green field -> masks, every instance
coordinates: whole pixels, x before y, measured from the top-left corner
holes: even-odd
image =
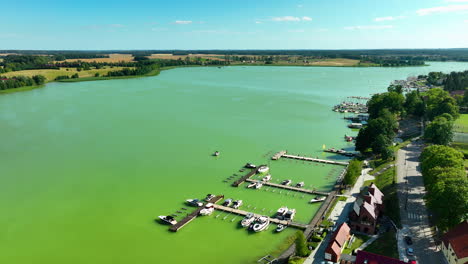
[[[101,69],[93,69],[85,71],[79,71],[75,68],[60,68],[59,70],[51,69],[46,69],[28,70],[8,72],[0,75],[8,77],[19,76],[26,76],[31,77],[35,75],[41,75],[45,76],[48,82],[55,80],[58,76],[62,76],[66,75],[70,77],[76,73],[78,73],[79,77],[93,77],[98,72],[101,76],[106,74],[111,71],[116,71],[121,70],[125,67],[105,67]]]
[[[468,133],[468,114],[461,114],[459,118],[455,121],[454,128],[454,132],[467,133]]]

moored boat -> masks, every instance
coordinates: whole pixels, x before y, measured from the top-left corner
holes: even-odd
[[[247,187],[248,188],[253,188],[256,184],[256,182],[254,182],[250,183]]]
[[[177,221],[173,218],[175,217],[169,216],[159,216],[158,218],[164,222],[169,224],[173,225],[177,224]]]
[[[281,219],[285,218],[284,217],[284,216],[288,210],[288,208],[284,206],[282,207],[281,207],[277,210],[276,214],[276,218]]]
[[[267,182],[271,180],[271,178],[272,178],[270,174],[268,174],[262,178],[262,181]]]
[[[248,163],[243,167],[248,168],[256,168],[256,165],[255,165],[251,163]]]
[[[289,209],[284,216],[284,219],[287,220],[293,220],[295,216],[296,212],[296,210],[294,209]]]
[[[187,199],[186,202],[191,205],[194,206],[200,207],[204,205],[203,204],[199,199]]]
[[[204,206],[206,207],[202,209],[199,213],[201,215],[211,215],[214,211],[215,210],[214,207],[213,203],[209,203]]]
[[[316,196],[316,197],[310,200],[310,203],[320,202],[325,200],[327,198],[324,196]]]
[[[259,232],[263,231],[267,229],[270,223],[270,221],[268,217],[266,216],[262,216],[258,218],[257,218],[255,222],[254,222],[252,226],[252,230],[255,232]]]
[[[225,206],[229,207],[229,205],[230,207],[233,201],[232,199],[226,199],[223,203],[222,205]]]
[[[255,189],[260,189],[263,185],[264,184],[260,181],[258,181],[255,185]]]
[[[205,201],[209,202],[211,199],[215,198],[215,195],[211,194],[208,194],[205,199]]]
[[[261,167],[260,165],[257,171],[259,173],[265,173],[269,171],[269,167],[265,165],[261,165]]]
[[[284,230],[284,228],[285,230],[287,226],[282,224],[278,224],[276,230],[276,232],[280,232]]]
[[[290,180],[283,180],[281,184],[284,185],[288,186],[289,185],[290,185],[292,181]]]
[[[253,213],[248,213],[241,222],[241,226],[244,227],[248,227],[255,221],[255,217]]]
[[[296,187],[300,188],[304,187],[305,183],[304,185],[304,182],[300,182],[296,184]]]
[[[243,203],[243,201],[241,200],[238,200],[234,201],[232,206],[234,209],[238,209]]]

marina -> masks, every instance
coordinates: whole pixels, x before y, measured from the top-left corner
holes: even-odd
[[[327,196],[330,193],[324,192],[313,190],[305,189],[303,188],[286,185],[273,183],[269,182],[263,182],[263,185],[265,185],[278,188],[283,189],[294,191],[311,194],[315,194]],[[245,180],[248,182],[257,182],[256,180],[248,179]]]
[[[315,162],[329,164],[337,165],[341,165],[345,166],[348,165],[348,162],[344,162],[329,160],[314,158],[302,156],[294,155],[287,154],[287,151],[281,151],[277,153],[271,158],[277,160],[281,158],[286,158],[299,160]]]

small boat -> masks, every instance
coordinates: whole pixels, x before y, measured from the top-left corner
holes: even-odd
[[[212,194],[208,194],[205,199],[205,201],[209,202],[210,200],[216,197],[216,196]]]
[[[352,123],[347,126],[350,128],[358,128],[358,129],[362,128],[363,125],[360,123]]]
[[[247,187],[248,188],[253,188],[256,184],[256,182],[252,182],[254,183],[250,183]]]
[[[290,185],[292,181],[290,180],[286,180],[282,181],[283,182],[280,184],[285,185],[287,186]]]
[[[243,167],[248,168],[256,168],[256,165],[255,165],[251,163],[248,163]]]
[[[255,217],[253,213],[248,213],[241,222],[241,226],[243,227],[247,227],[251,225],[255,220]]]
[[[267,182],[271,180],[271,176],[272,175],[268,174],[262,178],[263,183],[264,182]]]
[[[304,182],[300,182],[296,184],[296,187],[300,188],[304,187],[305,183],[304,185]]]
[[[202,209],[199,213],[201,215],[211,215],[214,211],[214,205],[211,203],[209,203],[204,206],[206,207]]]
[[[278,224],[276,230],[276,232],[280,232],[284,230],[284,228],[285,230],[287,226],[282,224]]]
[[[230,207],[233,201],[232,199],[226,199],[223,203],[222,205],[225,206],[229,207],[229,205]]]
[[[257,171],[259,173],[265,173],[269,171],[269,167],[265,165],[261,165],[261,167],[260,165]]]
[[[320,202],[325,200],[327,198],[324,196],[316,196],[315,198],[310,200],[310,203]]]
[[[187,199],[186,202],[191,205],[199,207],[203,206],[203,205],[202,201],[201,203],[199,199]]]
[[[219,151],[215,151],[213,154],[213,156],[219,156],[220,154],[220,152]]]
[[[296,212],[296,210],[294,209],[289,209],[284,216],[284,219],[287,220],[293,220],[295,216]]]
[[[262,216],[258,218],[257,218],[253,225],[252,226],[252,230],[255,232],[259,232],[263,231],[267,229],[270,223],[270,221],[268,217],[266,216]]]
[[[241,200],[238,200],[234,201],[232,206],[234,209],[238,209],[243,203],[243,201]]]
[[[177,221],[171,216],[159,216],[159,220],[160,218],[163,222],[173,225],[177,224]]]
[[[276,213],[276,218],[281,219],[283,219],[285,214],[287,213],[288,209],[288,208],[284,206],[280,208],[279,208]]]
[[[255,189],[260,189],[263,185],[264,184],[260,181],[258,181],[255,185]]]

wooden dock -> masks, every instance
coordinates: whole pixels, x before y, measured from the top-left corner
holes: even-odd
[[[305,229],[309,226],[308,225],[290,221],[282,220],[281,220],[274,218],[269,217],[269,219],[271,223],[287,225],[293,227],[301,229]],[[248,214],[249,214],[249,212],[242,210],[215,204],[214,207],[215,209],[235,214],[244,216]],[[259,216],[261,215],[255,214]]]
[[[243,183],[248,179],[249,179],[254,175],[257,173],[257,169],[252,169],[250,172],[243,176],[239,179],[237,180],[233,183],[232,184],[233,187],[237,187]]]
[[[170,231],[176,232],[182,228],[189,223],[198,216],[200,212],[205,206],[205,204],[202,206],[197,208],[196,210],[189,214],[184,218],[176,224],[170,227]],[[213,203],[214,204],[224,198],[224,195],[219,195],[221,196],[216,196],[207,202]]]
[[[332,153],[340,155],[343,155],[349,157],[354,157],[359,155],[356,153],[345,151],[340,150],[336,149],[325,149],[324,152]]]
[[[281,151],[277,153],[272,156],[272,160],[276,160],[280,159],[283,155],[287,153],[287,151]]]
[[[338,165],[342,165],[344,166],[348,165],[348,162],[342,162],[329,160],[314,158],[306,157],[302,156],[298,156],[294,155],[285,154],[281,156],[284,158],[287,158],[300,160],[307,161],[315,162],[329,164]]]
[[[311,194],[315,194],[319,195],[328,196],[329,194],[330,193],[318,191],[291,186],[287,185],[279,184],[268,182],[262,182],[264,186],[265,185],[283,189],[294,191]],[[252,182],[257,182],[257,180],[248,179],[245,181]]]

